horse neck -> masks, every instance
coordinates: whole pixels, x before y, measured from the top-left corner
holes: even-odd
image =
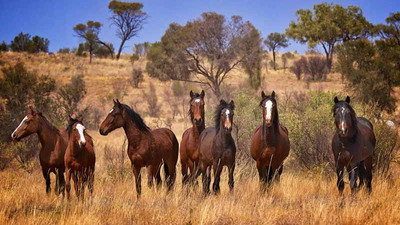
[[[226,146],[230,144],[232,139],[231,133],[226,132],[224,128],[220,128],[217,134],[217,137],[219,137],[221,142],[223,146]]]
[[[72,133],[69,139],[68,144],[71,147],[67,148],[71,151],[69,152],[73,154],[71,155],[75,155],[79,152],[80,148],[79,144],[75,141],[75,139],[71,137],[72,135]]]
[[[195,136],[195,137],[199,137],[199,136],[201,133],[205,128],[205,124],[203,121],[200,125],[196,125],[193,121],[192,124],[192,128],[194,132],[193,132]],[[204,118],[201,120],[204,121]]]
[[[39,123],[39,128],[37,133],[39,137],[39,140],[42,146],[42,149],[47,149],[47,147],[49,147],[48,149],[54,149],[55,145],[57,141],[60,136],[58,130],[49,123],[46,119],[41,117]]]
[[[147,139],[145,138],[149,136],[149,133],[139,130],[135,123],[129,119],[128,119],[123,128],[125,132],[126,136],[128,140],[128,144],[129,146],[133,146],[135,148],[141,145],[139,143]]]
[[[265,121],[263,121],[262,132],[262,140],[264,145],[269,146],[275,146],[276,142],[275,144],[276,137],[279,133],[279,121],[276,119],[274,119],[272,126],[268,127],[266,126]]]
[[[354,143],[357,137],[358,132],[357,123],[353,124],[355,125],[352,124],[351,128],[349,130],[350,134],[349,137],[340,137],[340,136],[339,134],[339,139],[343,142],[347,142]]]

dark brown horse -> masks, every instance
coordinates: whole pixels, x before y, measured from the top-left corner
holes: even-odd
[[[277,106],[277,102],[275,98],[275,94],[274,90],[270,96],[265,95],[263,90],[261,94],[262,99],[259,105],[262,107],[263,119],[263,123],[256,130],[252,138],[250,151],[253,158],[256,162],[262,190],[265,190],[266,186],[270,184],[275,175],[278,182],[283,169],[283,162],[289,154],[290,149],[290,145],[287,128],[280,124]]]
[[[86,184],[91,195],[93,192],[94,175],[96,158],[95,155],[93,141],[91,137],[86,133],[86,129],[82,123],[82,116],[78,119],[74,119],[70,117],[69,124],[67,130],[69,138],[68,144],[65,155],[65,162],[66,184],[67,198],[70,199],[70,195],[71,183],[70,185],[71,175],[74,182],[75,191],[77,198],[83,200],[85,188]]]
[[[67,145],[68,135],[66,131],[60,131],[56,128],[39,112],[35,112],[31,106],[29,111],[20,124],[11,135],[11,136],[14,141],[18,141],[32,134],[37,133],[41,144],[41,148],[39,154],[40,163],[43,175],[46,182],[46,193],[50,194],[51,188],[50,173],[55,173],[56,177],[56,194],[60,193],[64,194],[65,183],[64,176],[64,156]]]
[[[184,185],[195,178],[195,171],[197,171],[199,160],[199,154],[198,150],[199,144],[199,137],[201,133],[205,128],[205,122],[204,99],[205,93],[203,89],[201,94],[190,92],[190,106],[189,113],[192,123],[192,127],[188,129],[183,133],[180,148],[180,156],[182,171],[182,184]],[[190,176],[188,173],[188,168],[190,171]]]
[[[376,141],[373,129],[373,126],[370,121],[362,117],[356,117],[356,113],[350,105],[350,98],[348,95],[345,101],[339,101],[337,97],[334,98],[333,114],[335,119],[336,131],[332,141],[332,148],[335,160],[338,180],[337,181],[337,186],[340,194],[343,194],[344,184],[343,178],[344,172],[345,167],[349,173],[350,187],[353,194],[357,187],[357,177],[359,180],[358,188],[364,185],[365,178],[367,183],[366,185],[370,193],[372,190],[372,158],[375,147]]]
[[[234,189],[234,176],[236,148],[234,141],[231,135],[234,112],[234,103],[232,100],[229,104],[222,100],[221,100],[215,115],[215,127],[208,127],[200,134],[199,156],[200,170],[201,168],[202,176],[203,190],[204,194],[209,194],[210,190],[211,174],[211,167],[212,167],[214,175],[213,191],[218,194],[220,190],[220,178],[223,166],[228,166],[229,178],[228,184],[231,191]]]
[[[150,188],[153,184],[153,179],[156,180],[157,185],[161,184],[160,168],[163,162],[165,173],[165,178],[168,190],[171,190],[176,178],[176,165],[179,152],[178,151],[179,146],[176,137],[172,131],[166,128],[163,128],[152,130],[146,125],[140,115],[128,106],[116,100],[113,107],[103,122],[101,123],[99,131],[101,135],[105,135],[118,128],[123,127],[128,140],[128,155],[131,161],[133,172],[135,176],[137,196],[139,197],[141,193],[141,177],[140,172],[142,167],[147,167],[148,173],[148,184]]]

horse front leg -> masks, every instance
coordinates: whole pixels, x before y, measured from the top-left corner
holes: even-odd
[[[70,184],[71,176],[71,170],[68,168],[67,167],[65,171],[66,175],[66,181],[65,179],[66,185],[65,183],[67,195],[67,200],[70,200],[70,196],[71,182]]]
[[[229,175],[229,179],[228,184],[231,192],[233,191],[234,185],[234,177],[235,163],[231,164],[229,167],[228,165]]]
[[[344,171],[344,167],[342,166],[338,166],[336,170],[337,176],[337,185],[339,192],[340,195],[343,195],[344,185],[343,175]]]
[[[135,177],[136,190],[137,194],[137,199],[139,199],[141,194],[141,175],[140,173],[141,167],[132,165],[132,169]]]
[[[153,186],[153,179],[155,176],[154,172],[156,172],[153,170],[155,169],[153,168],[157,166],[153,166],[151,165],[147,167],[148,177],[147,176],[148,180],[149,181],[147,181],[149,189],[151,189]]]
[[[355,194],[357,188],[357,184],[358,170],[359,170],[357,166],[353,167],[350,167],[350,169],[348,169],[349,175],[350,185],[352,195],[353,194]]]
[[[259,174],[260,190],[263,194],[266,190],[266,171],[264,166],[262,162],[261,161],[257,161],[257,169]]]
[[[365,167],[366,186],[368,190],[369,193],[373,192],[372,191],[372,177],[373,179],[372,171],[372,167],[373,163],[372,158],[371,156],[367,158],[364,163]]]
[[[49,195],[51,191],[51,187],[50,172],[48,168],[42,168],[42,172],[45,180],[46,186],[46,194]]]
[[[202,165],[202,179],[203,189],[203,193],[205,196],[209,194],[210,193],[210,189],[211,173],[211,167],[209,166]]]
[[[359,170],[359,183],[358,188],[362,188],[360,187],[364,186],[364,180],[366,176],[365,165],[364,166],[364,161],[360,162],[358,166]]]
[[[213,164],[214,179],[213,186],[213,190],[215,194],[219,194],[220,190],[220,178],[223,166],[221,163],[221,162],[220,158],[219,160],[215,160]]]

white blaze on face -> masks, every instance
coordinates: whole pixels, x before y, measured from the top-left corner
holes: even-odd
[[[229,121],[230,110],[228,108],[225,112],[226,116],[226,120]]]
[[[114,108],[112,108],[109,113],[111,114],[114,110]]]
[[[19,125],[13,132],[11,135],[12,139],[14,135],[17,130],[19,129],[26,119],[28,119],[26,115]]]
[[[270,100],[269,100],[265,102],[266,116],[266,120],[271,120],[272,114],[272,110],[273,102]]]
[[[341,116],[341,129],[344,133],[345,130],[344,125],[344,114],[345,110],[344,106],[341,110],[342,115]]]
[[[81,124],[77,124],[76,127],[76,128],[78,131],[80,138],[80,144],[84,145],[85,143],[86,145],[86,142],[84,134],[85,127]]]
[[[196,103],[200,103],[200,99],[198,98],[196,99],[195,100]]]

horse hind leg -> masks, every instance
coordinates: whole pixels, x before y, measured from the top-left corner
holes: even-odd
[[[352,194],[355,194],[357,187],[357,179],[359,172],[359,168],[356,166],[352,168],[350,168],[349,173],[350,186]]]
[[[365,167],[366,181],[366,186],[368,190],[369,193],[373,192],[372,191],[372,176],[373,178],[372,171],[372,166],[373,162],[372,161],[372,157],[368,157],[365,161],[364,163]]]
[[[359,183],[358,188],[362,188],[360,187],[364,186],[364,180],[366,177],[366,172],[364,162],[363,160],[362,162],[360,162],[358,166],[359,170]]]
[[[164,166],[165,176],[167,178],[165,178],[168,189],[168,191],[171,191],[174,185],[176,178],[176,171],[175,164],[170,162],[164,162]]]
[[[132,168],[135,178],[136,187],[137,197],[139,200],[141,193],[141,176],[140,172],[141,168],[140,167],[136,167],[132,165]]]
[[[275,181],[278,183],[280,183],[280,177],[283,171],[283,165],[281,165],[278,170],[276,174],[275,175]]]
[[[211,173],[211,167],[209,166],[202,166],[202,177],[203,189],[203,193],[205,196],[209,194],[210,192]]]

